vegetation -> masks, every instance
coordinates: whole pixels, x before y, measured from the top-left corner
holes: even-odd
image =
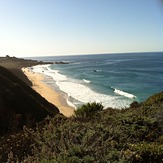
[[[77,118],[83,118],[81,119],[86,118],[92,118],[98,114],[99,112],[103,110],[103,108],[102,104],[94,102],[92,103],[88,103],[83,105],[79,108],[76,110],[75,109],[75,114]]]
[[[17,76],[24,82],[29,86],[32,86],[32,84],[30,80],[28,80],[28,79],[24,73],[22,72],[21,68],[25,67],[29,67],[34,66],[40,64],[53,64],[53,62],[45,62],[33,60],[25,59],[21,58],[11,57],[8,55],[5,56],[7,57],[0,57],[0,66],[4,67],[10,70],[13,74]]]
[[[34,126],[37,122],[42,121],[47,115],[51,115],[52,116],[59,113],[59,110],[53,105],[48,102],[41,96],[17,77],[11,73],[11,72],[4,68],[0,66],[0,135],[17,131],[21,129],[22,129],[23,125],[30,127]]]
[[[144,102],[140,104],[133,102],[129,108],[120,110],[110,108],[103,110],[103,106],[99,103],[89,103],[82,106],[75,111],[75,115],[69,118],[67,118],[60,114],[58,114],[58,109],[43,98],[29,87],[17,77],[3,67],[0,67],[0,162],[60,162],[68,163],[99,162],[134,162],[163,162],[163,92],[156,94],[149,98]],[[0,58],[0,65],[11,66],[13,65],[7,62],[7,65],[4,61],[8,60],[13,63],[16,62],[19,68],[23,66],[22,62],[26,62],[25,60],[22,61],[13,57],[9,57],[4,58]],[[26,66],[27,65],[32,63],[27,61]]]
[[[97,103],[89,103],[83,106],[76,111],[75,112],[76,115],[70,118],[67,118],[59,114],[53,118],[47,117],[42,123],[38,124],[35,130],[26,128],[22,132],[18,134],[11,135],[7,137],[1,137],[0,146],[0,154],[1,152],[0,162],[8,161],[29,162],[103,162],[162,162],[163,154],[163,127],[162,122],[163,116],[162,112],[163,108],[162,98],[163,96],[163,92],[151,97],[141,104],[131,104],[131,107],[127,109],[117,110],[110,108],[102,110],[102,105]]]

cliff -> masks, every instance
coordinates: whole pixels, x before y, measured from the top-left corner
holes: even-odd
[[[8,70],[5,68],[0,66],[0,134],[3,134],[8,132],[15,131],[20,129],[25,125],[30,127],[34,125],[37,121],[38,122],[42,120],[48,115],[52,116],[59,113],[59,110],[55,106],[48,102],[41,96],[31,88],[28,86],[16,76]]]

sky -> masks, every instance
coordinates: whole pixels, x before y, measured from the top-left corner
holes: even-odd
[[[0,0],[0,56],[4,56],[6,55],[19,57],[34,56],[53,56],[57,55],[82,54],[117,53],[130,52],[140,52],[163,51],[163,0]]]

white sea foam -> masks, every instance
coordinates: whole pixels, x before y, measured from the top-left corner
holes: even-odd
[[[46,69],[47,71],[47,67],[51,66],[48,64],[44,65],[37,65],[30,68],[31,71],[38,73],[43,73]]]
[[[96,70],[92,70],[95,72],[99,72],[103,71],[98,69]]]
[[[68,81],[64,81],[66,82],[59,82],[57,83],[62,91],[66,92],[69,95],[67,96],[71,96],[76,99],[84,103],[91,102],[101,102],[105,107],[120,108],[124,108],[129,106],[130,102],[123,99],[117,96],[114,97],[114,96],[107,95],[98,93],[92,90],[88,87],[84,85],[81,84]]]
[[[118,89],[114,89],[114,92],[120,95],[130,98],[136,98],[136,96],[132,94],[119,90]]]
[[[48,66],[50,65],[38,65],[40,66],[35,66],[33,67],[33,71],[38,73],[42,73],[48,76],[52,77],[52,79],[54,79],[60,90],[61,90],[67,94],[69,99],[69,97],[71,97],[81,102],[81,103],[94,102],[101,102],[105,108],[109,107],[116,108],[125,108],[129,106],[132,101],[128,99],[125,99],[120,96],[114,96],[98,93],[92,90],[87,86],[82,84],[82,82],[81,81],[69,78],[67,76],[60,74],[58,70],[53,70]],[[68,100],[67,98],[69,106],[70,105],[74,105]],[[82,80],[86,82],[90,82],[88,80],[84,79]]]
[[[60,74],[57,70],[52,70],[49,66],[51,65],[36,65],[38,66],[33,66],[33,72],[40,73],[42,73],[48,76],[51,76],[56,82],[59,81],[66,80],[67,79],[65,75]]]
[[[84,79],[82,80],[86,83],[91,83],[91,81]]]
[[[67,103],[68,105],[73,107],[76,108],[76,106],[71,102],[67,99]]]

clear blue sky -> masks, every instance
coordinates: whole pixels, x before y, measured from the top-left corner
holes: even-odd
[[[144,51],[163,51],[163,0],[0,0],[0,56],[8,55],[15,56],[38,56],[70,54],[80,54],[103,53],[135,52]]]

